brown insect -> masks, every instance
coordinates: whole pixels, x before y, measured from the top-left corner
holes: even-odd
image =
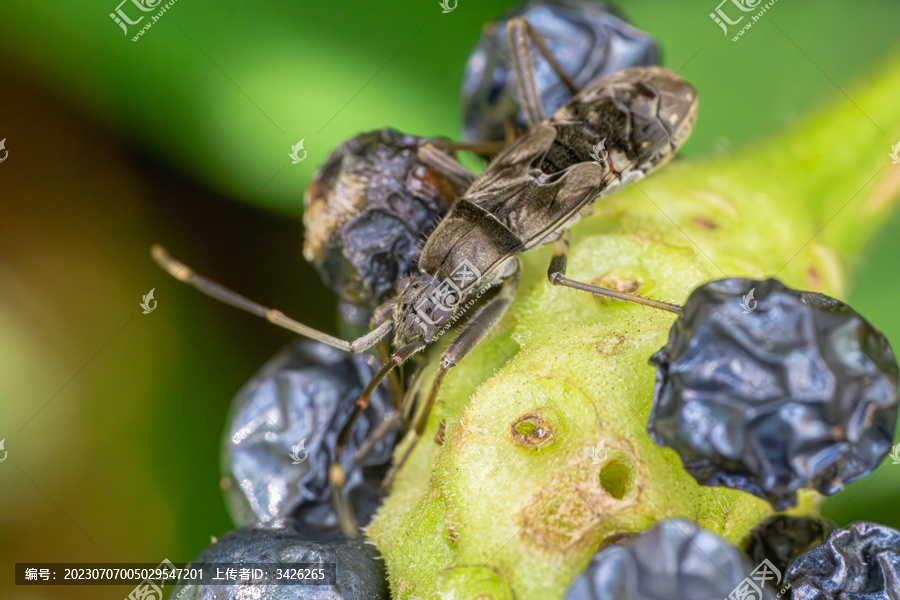
[[[170,274],[207,294],[292,331],[349,352],[363,352],[393,334],[391,356],[359,395],[352,415],[338,437],[337,455],[347,443],[355,419],[364,410],[374,389],[390,372],[427,346],[472,307],[475,299],[496,288],[500,288],[474,311],[442,355],[428,396],[413,425],[413,442],[386,480],[388,485],[421,436],[444,377],[496,324],[513,300],[520,265],[516,255],[543,244],[555,243],[548,275],[551,283],[678,312],[678,306],[565,278],[569,226],[589,212],[592,202],[663,165],[688,138],[697,114],[697,91],[672,71],[659,67],[632,67],[594,81],[579,91],[525,19],[517,18],[509,23],[510,43],[530,130],[502,150],[476,179],[429,236],[418,261],[418,274],[398,281],[396,295],[376,309],[371,331],[353,342],[341,340],[286,317],[283,313],[257,304],[197,274],[155,245],[152,255]],[[534,78],[532,46],[543,55],[574,94],[574,98],[545,120]],[[344,475],[338,460],[331,467],[330,479],[340,503]],[[351,513],[342,525],[349,535],[357,532]]]

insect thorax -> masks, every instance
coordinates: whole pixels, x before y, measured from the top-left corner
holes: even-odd
[[[485,290],[496,284],[496,277],[483,277],[470,263],[459,267],[449,276],[439,280],[426,272],[401,282],[400,291],[394,312],[395,330],[395,346],[403,346],[420,339],[430,343],[456,322]]]
[[[397,299],[397,303],[394,313],[395,330],[394,341],[395,347],[401,347],[418,340],[431,341],[438,336],[438,331],[449,323],[453,317],[453,307],[458,304],[452,294],[427,272],[401,282],[402,290]]]

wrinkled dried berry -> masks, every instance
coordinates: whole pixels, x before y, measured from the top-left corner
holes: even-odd
[[[265,364],[234,398],[223,448],[223,469],[232,482],[226,497],[238,526],[292,516],[307,535],[329,538],[339,535],[337,516],[331,505],[328,470],[334,459],[334,449],[338,434],[353,408],[353,401],[377,369],[371,356],[350,355],[318,342],[299,340],[288,346]],[[368,522],[381,502],[379,485],[390,463],[396,430],[379,442],[358,465],[352,461],[353,454],[368,434],[376,428],[393,409],[387,387],[383,385],[372,395],[370,405],[354,426],[350,441],[340,460],[347,477],[345,492],[361,526]]]
[[[611,545],[597,553],[592,559],[586,571],[576,578],[565,596],[566,600],[724,600],[740,584],[751,571],[751,566],[743,554],[725,540],[685,520],[672,520],[663,522],[650,531],[628,541]]]
[[[340,298],[344,315],[360,314],[356,321],[365,321],[370,310],[391,295],[399,278],[415,271],[423,240],[449,208],[450,203],[465,191],[465,184],[443,172],[424,165],[416,155],[420,147],[431,140],[402,134],[391,128],[357,135],[336,149],[317,173],[306,192],[304,216],[305,236],[303,254],[318,270],[323,280]]]
[[[512,17],[523,16],[543,36],[556,59],[579,86],[628,67],[658,64],[657,45],[650,35],[632,27],[616,16],[605,3],[586,0],[532,0],[505,13],[503,18],[488,26],[466,65],[462,92],[465,138],[471,141],[500,141],[505,139],[507,125],[513,122],[519,131],[528,127],[524,113],[520,106],[516,75],[512,63],[506,22]],[[534,51],[535,82],[540,92],[544,113],[549,116],[571,99],[571,95],[544,58]]]
[[[753,564],[759,564],[768,559],[781,573],[785,573],[791,561],[811,549],[823,543],[828,534],[836,527],[832,522],[826,519],[807,517],[794,517],[783,515],[777,515],[765,521],[753,530],[747,549],[747,553]]]
[[[289,520],[278,520],[230,532],[204,550],[192,563],[258,564],[263,563],[335,563],[336,585],[176,585],[169,600],[247,600],[261,598],[273,600],[377,600],[388,597],[384,576],[374,554],[374,548],[358,540],[342,540],[323,542],[308,539],[296,522]],[[204,573],[204,578],[213,578],[211,574]]]
[[[775,279],[760,281],[735,278],[706,283],[694,290],[670,332],[667,345],[650,359],[657,368],[653,407],[647,429],[656,443],[673,448],[681,457],[686,469],[702,484],[735,487],[771,501],[778,510],[794,505],[799,488],[812,488],[829,496],[872,471],[890,451],[897,419],[898,363],[885,337],[846,304],[820,294],[789,289]]]
[[[834,530],[822,545],[797,558],[791,565],[786,574],[786,581],[792,585],[793,600],[897,600],[900,596],[900,532],[885,526],[866,522],[857,522],[844,529]]]

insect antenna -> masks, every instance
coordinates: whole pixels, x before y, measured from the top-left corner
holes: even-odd
[[[190,285],[206,295],[236,308],[265,319],[274,324],[304,337],[316,340],[345,351],[359,353],[371,347],[386,337],[391,331],[393,326],[392,321],[388,319],[372,331],[353,342],[348,342],[312,328],[286,316],[280,311],[266,307],[249,299],[202,275],[197,274],[189,267],[173,258],[162,245],[154,244],[151,249],[151,255],[156,263],[176,279]]]

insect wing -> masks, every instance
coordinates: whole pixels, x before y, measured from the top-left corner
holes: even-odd
[[[491,207],[511,202],[529,181],[528,168],[554,141],[556,134],[554,127],[542,124],[504,148],[473,183],[463,199],[458,199],[425,244],[419,262],[420,269],[440,280],[459,274],[460,267],[466,265],[478,273],[477,280],[481,279],[507,258],[521,251],[522,241],[489,211]],[[464,289],[470,289],[475,282],[469,282]]]
[[[503,203],[516,196],[521,185],[530,177],[529,168],[533,163],[543,157],[556,140],[556,127],[543,123],[533,127],[530,131],[507,146],[493,159],[471,185],[465,197],[474,203],[486,207],[491,213],[493,207]]]
[[[550,124],[540,124],[511,144],[492,161],[466,194],[466,198],[496,217],[514,236],[524,242],[520,252],[540,245],[546,237],[561,227],[603,191],[605,167],[594,163],[578,163],[549,176],[533,165],[539,163],[556,140],[557,130]]]
[[[419,261],[420,269],[441,281],[455,281],[458,286],[462,278],[467,285],[462,290],[463,294],[470,289],[504,259],[521,251],[522,243],[509,229],[483,208],[464,199],[455,202],[450,211],[427,241]]]
[[[517,224],[513,224],[512,231],[524,241],[523,251],[533,248],[549,241],[548,237],[578,215],[583,208],[595,200],[604,191],[603,167],[594,163],[579,163],[565,170],[562,177],[550,184],[539,184],[532,189],[531,201],[522,207]]]

